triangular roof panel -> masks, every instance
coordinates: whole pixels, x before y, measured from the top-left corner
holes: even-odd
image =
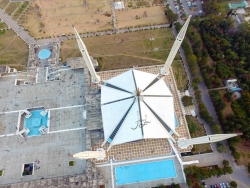
[[[134,78],[133,77],[132,70],[128,70],[130,71],[127,71],[121,74],[106,81],[108,83],[115,86],[123,89],[129,92],[133,93],[135,90]]]
[[[144,90],[157,76],[157,75],[149,73],[136,70],[133,70],[136,83],[137,88],[138,88],[142,90]]]
[[[130,97],[134,96],[130,93],[129,93],[116,89],[104,86],[100,86],[102,87],[101,104],[109,103],[110,102],[119,100]]]
[[[156,95],[163,96],[172,96],[172,94],[169,89],[165,82],[164,83],[163,78],[162,78],[156,82],[151,86],[144,91],[143,94],[144,95],[151,95],[158,96]]]
[[[143,127],[144,138],[169,138],[169,134],[165,128],[158,120],[154,115],[142,101],[140,104],[141,108],[141,112],[144,126]]]
[[[101,106],[102,113],[103,127],[105,131],[104,132],[105,139],[109,139],[108,138],[116,127],[122,118],[133,102],[134,100],[134,98],[130,98],[132,99],[128,99],[117,102],[104,105]]]
[[[174,108],[173,97],[145,97],[144,95],[144,100],[147,105],[165,122],[168,126],[170,129],[175,130],[175,119]]]
[[[138,121],[140,116],[139,115],[139,110],[138,101],[136,100],[133,106],[129,112],[122,125],[112,142],[112,145],[116,145],[119,144],[133,141],[137,140],[142,139],[142,133],[141,129],[137,124]]]

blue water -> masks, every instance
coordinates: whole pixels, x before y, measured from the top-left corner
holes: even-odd
[[[46,116],[43,116],[39,113],[43,110],[33,110],[35,111],[31,111],[32,116],[31,114],[30,118],[25,118],[24,121],[24,127],[29,129],[31,131],[28,134],[28,136],[34,136],[41,135],[40,131],[39,130],[39,129],[43,124],[46,128],[47,126],[48,113],[47,112]]]
[[[38,54],[38,57],[41,59],[46,59],[51,55],[51,51],[47,49],[45,49],[41,50]]]
[[[120,166],[115,168],[116,178],[116,184],[119,185],[135,183],[140,182],[150,181],[176,177],[176,172],[173,160],[167,160],[163,161],[143,163],[127,166]]]

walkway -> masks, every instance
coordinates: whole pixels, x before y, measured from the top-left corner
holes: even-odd
[[[0,16],[9,26],[14,32],[18,35],[28,44],[36,44],[36,41],[31,37],[27,31],[25,31],[23,27],[19,26],[17,22],[13,20],[12,21],[12,17],[4,13],[6,12],[2,9],[0,9]]]
[[[112,11],[112,17],[113,23],[114,27],[113,25],[115,31],[117,29],[116,16],[115,8],[114,4],[114,0],[111,1]]]

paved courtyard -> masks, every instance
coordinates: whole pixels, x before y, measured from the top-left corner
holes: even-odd
[[[85,131],[86,123],[83,118],[84,104],[85,103],[83,91],[84,85],[84,76],[83,69],[71,70],[65,70],[60,73],[60,79],[56,81],[51,81],[45,82],[46,70],[40,67],[37,75],[40,79],[40,83],[35,83],[15,86],[14,84],[20,73],[11,74],[4,77],[0,77],[0,141],[1,145],[0,150],[0,170],[4,169],[4,176],[0,177],[0,184],[8,184],[40,179],[82,174],[86,171],[86,161],[74,159],[75,163],[74,167],[68,167],[68,161],[73,159],[69,155],[86,150],[86,133]],[[48,110],[50,114],[50,124],[48,133],[44,135],[28,137],[25,139],[17,134],[19,111],[28,108],[39,107],[42,106]],[[22,176],[22,168],[25,163],[34,163],[34,175]]]

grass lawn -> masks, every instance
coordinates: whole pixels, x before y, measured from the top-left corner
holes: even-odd
[[[187,89],[188,79],[184,68],[181,60],[176,60],[172,63],[172,67],[175,79],[178,89],[178,90],[183,91]]]
[[[8,26],[5,22],[0,22],[0,29],[4,29],[9,27]]]
[[[13,19],[15,20],[19,18],[19,17],[24,11],[28,6],[29,5],[29,1],[25,1],[25,3],[24,1],[15,13],[14,12]]]
[[[20,4],[20,2],[13,2],[15,3],[10,3],[6,9],[5,10],[6,14],[11,15],[14,10],[16,10],[16,9]]]
[[[100,70],[108,70],[133,67],[137,65],[140,66],[162,64],[164,63],[174,42],[174,38],[170,28],[161,29],[142,31],[112,35],[107,35],[95,37],[85,38],[83,40],[87,48],[90,55],[98,59],[98,61],[101,66]],[[77,44],[75,39],[67,40],[62,43],[61,50],[61,55],[62,61],[66,61],[67,58],[76,57],[80,57],[81,55],[79,50],[76,46]],[[149,38],[154,38],[154,40],[150,41]],[[153,50],[158,47],[158,51]],[[179,57],[177,55],[177,60]]]
[[[198,121],[196,117],[188,116],[186,116],[186,118],[188,125],[191,137],[192,138],[203,136],[207,136],[206,135],[203,125]],[[192,152],[193,154],[204,153],[212,152],[210,145],[211,144],[200,144],[198,145],[194,145]]]
[[[235,1],[227,1],[223,2],[219,2],[220,7],[220,11],[223,15],[223,12],[225,14],[230,10],[228,6],[229,3],[235,3]]]
[[[9,0],[4,0],[0,1],[0,8],[2,8],[2,9],[6,7],[9,2]]]
[[[28,50],[28,45],[19,37],[11,30],[3,30],[5,31],[0,31],[0,65],[8,65],[17,69],[18,70],[22,70],[26,69],[26,66],[28,58],[29,48]]]

